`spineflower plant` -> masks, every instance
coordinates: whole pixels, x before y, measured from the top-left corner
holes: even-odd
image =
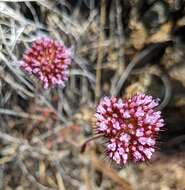
[[[97,137],[104,137],[106,140],[106,153],[109,158],[115,162],[120,165],[125,165],[128,161],[139,162],[150,160],[152,156],[155,151],[155,147],[158,134],[161,129],[164,125],[164,121],[161,116],[161,112],[155,110],[159,103],[158,104],[159,99],[155,99],[151,96],[140,93],[135,95],[128,99],[122,100],[124,99],[113,97],[105,97],[102,99],[97,107],[96,114],[95,114],[97,121],[96,125]]]
[[[67,72],[68,68],[71,63],[71,53],[69,49],[65,47],[62,43],[53,40],[47,37],[43,37],[33,42],[31,48],[25,51],[21,61],[19,63],[21,68],[27,72],[27,73],[32,74],[36,77],[41,81],[44,88],[46,89],[53,86],[58,86],[58,85],[63,87],[65,86],[65,82],[68,78],[68,76]]]

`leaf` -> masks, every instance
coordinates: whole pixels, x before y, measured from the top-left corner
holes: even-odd
[[[170,34],[172,27],[172,23],[169,22],[164,24],[160,27],[159,31],[154,34],[148,38],[147,42],[149,43],[153,43],[162,42],[170,40]]]

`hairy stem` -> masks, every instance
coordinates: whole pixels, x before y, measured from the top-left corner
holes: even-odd
[[[92,141],[101,137],[103,137],[103,134],[98,134],[86,140],[81,146],[81,151],[80,151],[82,154],[85,150],[88,143]]]

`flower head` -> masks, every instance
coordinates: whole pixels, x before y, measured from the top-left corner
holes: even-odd
[[[30,74],[32,74],[42,81],[44,89],[50,88],[48,87],[59,85],[64,86],[64,83],[67,79],[67,71],[68,67],[71,63],[70,50],[68,49],[62,44],[49,38],[42,38],[33,42],[32,47],[25,52],[21,61],[20,62],[20,67]]]
[[[130,98],[123,100],[119,98],[112,97],[110,98],[105,96],[98,106],[96,115],[97,121],[97,132],[102,135],[107,139],[106,152],[108,156],[118,164],[122,165],[126,164],[130,160],[136,162],[143,161],[151,159],[152,154],[155,151],[156,137],[159,131],[164,125],[164,121],[161,117],[161,111],[155,111],[154,109],[158,104],[158,100],[154,99],[150,96],[143,94],[138,94]]]

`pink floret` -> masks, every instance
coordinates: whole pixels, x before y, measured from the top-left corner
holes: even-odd
[[[69,66],[71,63],[71,53],[69,49],[68,49],[62,44],[49,38],[42,38],[33,42],[32,47],[25,52],[22,59],[19,63],[21,68],[27,72],[27,73],[32,74],[42,81],[43,87],[46,89],[52,86],[56,86],[59,85],[63,87],[65,86],[65,82],[68,78],[67,70]]]
[[[102,134],[107,140],[106,151],[108,156],[118,164],[122,165],[126,164],[129,160],[136,162],[150,160],[155,150],[156,140],[157,135],[160,130],[164,125],[164,121],[161,116],[161,112],[154,109],[158,106],[158,98],[157,100],[150,96],[143,94],[138,94],[126,100],[118,98],[112,97],[110,98],[105,96],[97,107],[96,117],[97,119],[97,133]]]

